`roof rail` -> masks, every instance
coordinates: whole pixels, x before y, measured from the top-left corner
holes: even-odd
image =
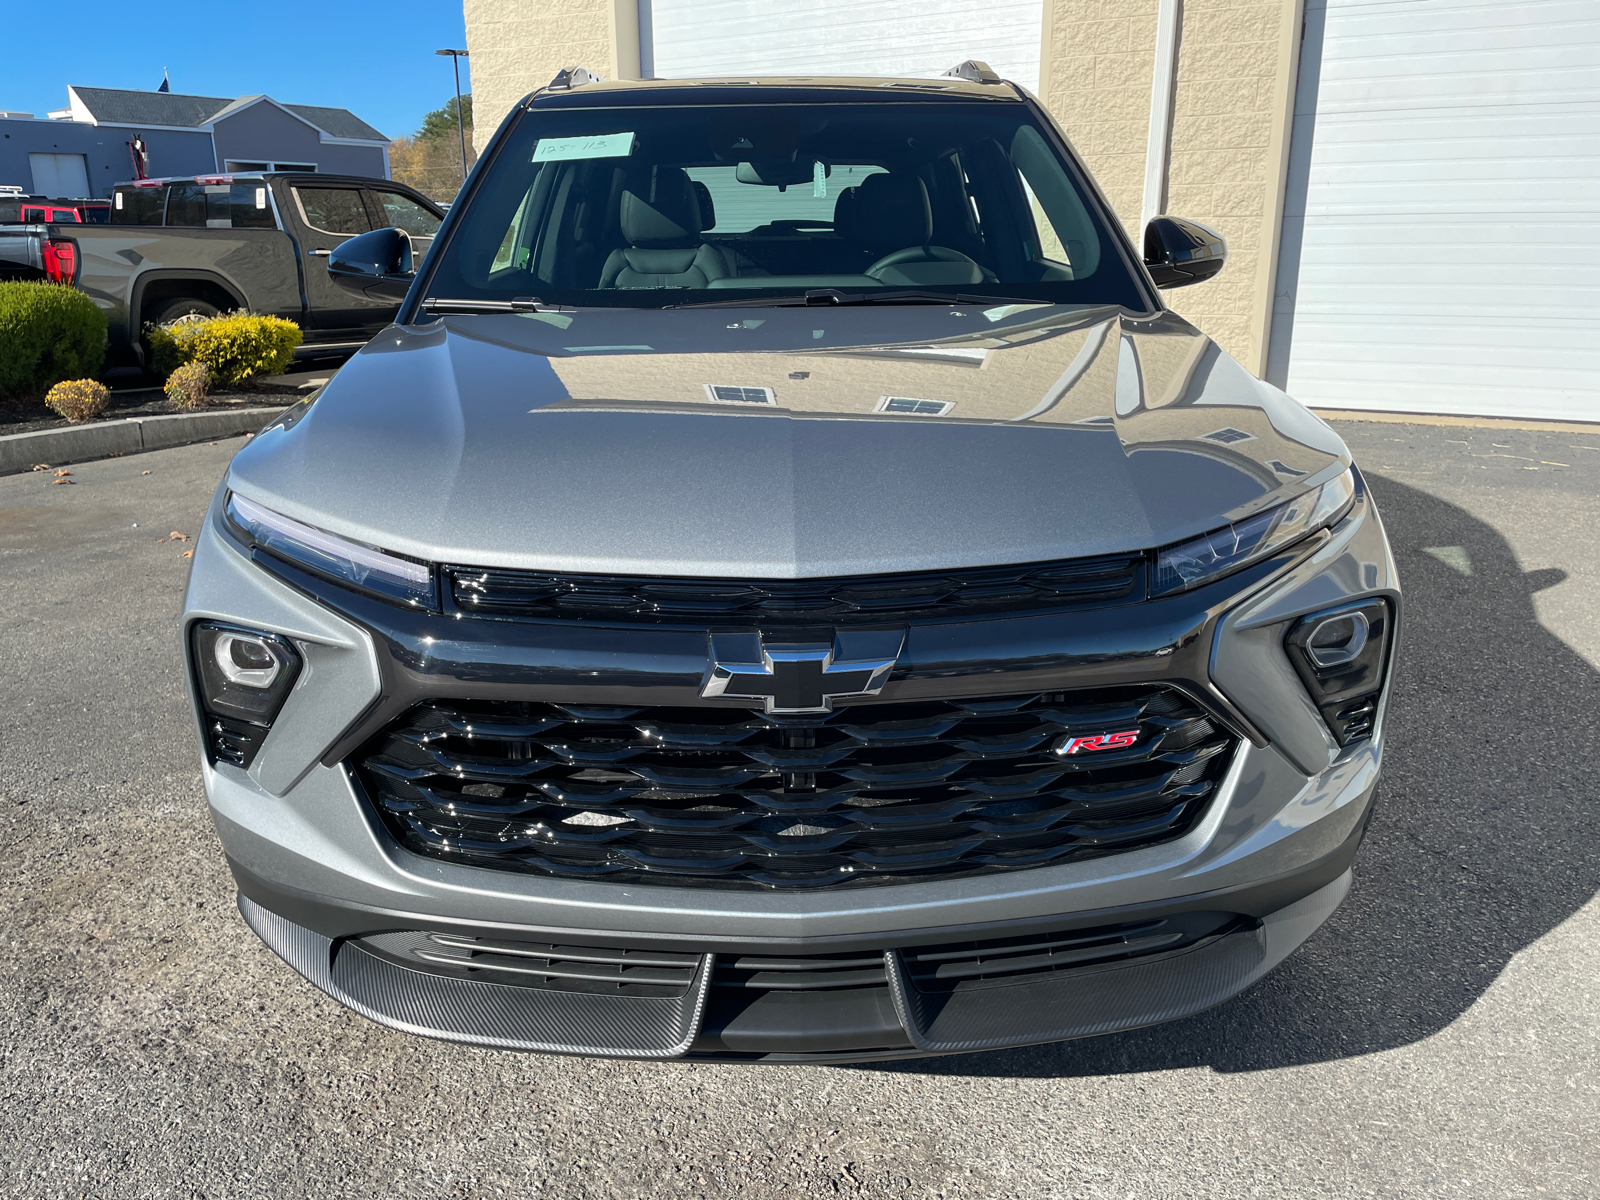
[[[601,76],[582,66],[561,69],[548,86],[553,89],[568,89],[602,81]]]
[[[980,84],[997,84],[1003,82],[1002,78],[985,62],[977,60],[967,60],[943,73],[947,77],[953,77]]]

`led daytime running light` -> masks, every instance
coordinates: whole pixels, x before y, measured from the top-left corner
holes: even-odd
[[[1354,498],[1355,486],[1353,473],[1347,469],[1333,480],[1286,503],[1159,552],[1151,595],[1162,595],[1192,588],[1256,561],[1331,524],[1345,513]]]
[[[316,572],[393,599],[415,605],[432,605],[434,592],[431,568],[426,564],[394,555],[382,550],[335,535],[280,514],[231,492],[227,502],[227,513],[231,521],[261,548]]]

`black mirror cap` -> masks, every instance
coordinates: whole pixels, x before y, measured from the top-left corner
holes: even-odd
[[[410,236],[403,230],[391,227],[376,230],[350,238],[330,252],[327,268],[331,279],[346,291],[370,300],[403,300],[414,278],[413,254]]]
[[[1157,216],[1148,223],[1144,236],[1144,263],[1157,287],[1167,289],[1195,284],[1215,276],[1225,265],[1227,254],[1226,240],[1220,233],[1199,223],[1170,216]]]

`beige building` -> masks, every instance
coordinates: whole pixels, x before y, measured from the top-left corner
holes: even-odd
[[[1590,292],[1600,253],[1600,7],[1589,0],[1471,0],[1423,5],[1413,0],[863,0],[464,0],[480,143],[519,99],[567,66],[585,65],[608,79],[799,75],[930,75],[976,57],[1036,94],[1071,138],[1131,233],[1159,211],[1194,219],[1222,231],[1231,247],[1228,267],[1211,282],[1167,293],[1168,301],[1255,373],[1322,407],[1477,413],[1600,420],[1600,310]]]

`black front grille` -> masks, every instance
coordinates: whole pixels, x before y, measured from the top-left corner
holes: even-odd
[[[1187,831],[1216,787],[1235,740],[1183,694],[1167,687],[1151,686],[972,700],[854,705],[822,716],[787,717],[746,709],[582,706],[523,702],[431,701],[413,708],[360,752],[352,764],[385,822],[404,845],[417,853],[471,865],[569,878],[686,886],[791,889],[935,879],[1061,863],[1164,842]]]
[[[889,575],[797,580],[731,580],[582,575],[453,567],[446,571],[455,606],[464,614],[506,618],[608,617],[652,621],[743,619],[829,623],[939,618],[1052,610],[1142,600],[1145,592],[1145,555],[1128,554],[1030,565]]]

